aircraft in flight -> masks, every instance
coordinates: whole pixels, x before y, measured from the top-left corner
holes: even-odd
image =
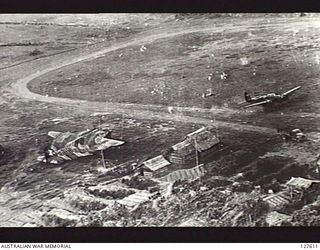
[[[296,86],[298,87],[293,88],[282,94],[271,93],[264,95],[252,97],[246,92],[244,93],[245,97],[245,102],[250,104],[246,106],[244,106],[244,108],[248,108],[261,105],[263,106],[267,106],[271,104],[284,102],[288,100],[290,95],[301,88],[301,86]]]

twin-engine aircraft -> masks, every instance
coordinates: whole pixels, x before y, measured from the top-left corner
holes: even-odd
[[[252,97],[246,92],[244,93],[245,97],[245,102],[250,103],[249,105],[245,106],[244,107],[244,108],[248,108],[261,105],[263,106],[267,106],[274,103],[281,103],[287,101],[290,95],[301,88],[301,86],[298,86],[282,94],[271,93],[269,94],[258,96]]]
[[[105,137],[111,133],[108,129],[100,129],[94,128],[77,133],[65,132],[58,132],[52,131],[48,132],[48,135],[53,138],[51,146],[46,149],[44,155],[38,157],[38,161],[54,164],[60,164],[68,160],[73,160],[77,158],[94,154],[94,152],[104,150],[111,147],[120,146],[126,142]]]

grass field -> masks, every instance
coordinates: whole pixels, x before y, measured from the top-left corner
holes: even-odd
[[[319,90],[317,82],[319,66],[318,41],[317,33],[318,27],[315,21],[310,22],[297,18],[293,18],[284,23],[277,23],[279,18],[258,19],[259,25],[250,25],[249,21],[243,23],[239,28],[222,31],[194,33],[172,37],[171,39],[161,39],[145,46],[146,51],[140,51],[140,47],[145,45],[130,47],[112,52],[103,57],[89,61],[79,63],[48,73],[29,84],[30,89],[35,92],[55,96],[106,102],[118,102],[167,105],[168,106],[191,106],[209,108],[213,105],[232,107],[236,108],[238,103],[243,101],[243,92],[247,91],[253,94],[260,94],[272,92],[283,92],[295,86],[302,85],[302,90],[294,97],[293,108],[306,112],[314,112],[318,106],[313,101]],[[207,88],[212,88],[214,95],[206,100],[200,97]],[[227,74],[226,79],[220,79],[223,73]],[[232,21],[237,22],[236,18]]]

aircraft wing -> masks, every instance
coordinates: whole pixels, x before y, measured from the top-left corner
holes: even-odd
[[[46,160],[44,156],[40,156],[36,159],[39,161],[44,163],[57,164],[55,165],[61,164],[66,161],[69,160],[71,160],[71,158],[67,158],[67,160],[65,156],[64,157],[58,156],[50,156],[48,160],[48,163]]]
[[[93,154],[94,153],[87,151],[89,150],[80,150],[79,148],[75,147],[64,147],[59,150],[53,155],[50,155],[48,159],[48,162],[46,161],[45,156],[39,156],[37,160],[41,162],[45,162],[53,164],[60,164],[66,161],[73,160],[74,160],[80,157],[88,156]]]
[[[119,146],[125,143],[124,141],[117,140],[106,138],[104,138],[103,141],[102,141],[97,145],[96,146],[96,150],[104,150],[111,147]]]
[[[282,94],[283,96],[287,96],[294,92],[295,91],[301,88],[301,86],[298,86]]]
[[[267,100],[260,102],[248,105],[243,108],[248,108],[252,107],[266,104],[271,102],[271,100]]]
[[[236,104],[241,105],[247,103],[247,101],[243,101]]]

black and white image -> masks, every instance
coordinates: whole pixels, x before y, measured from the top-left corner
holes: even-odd
[[[115,13],[111,14],[18,14],[0,14],[0,167],[0,227],[235,227],[320,226],[320,132],[319,128],[320,60],[320,13],[272,13],[249,14],[242,13],[164,14]]]

